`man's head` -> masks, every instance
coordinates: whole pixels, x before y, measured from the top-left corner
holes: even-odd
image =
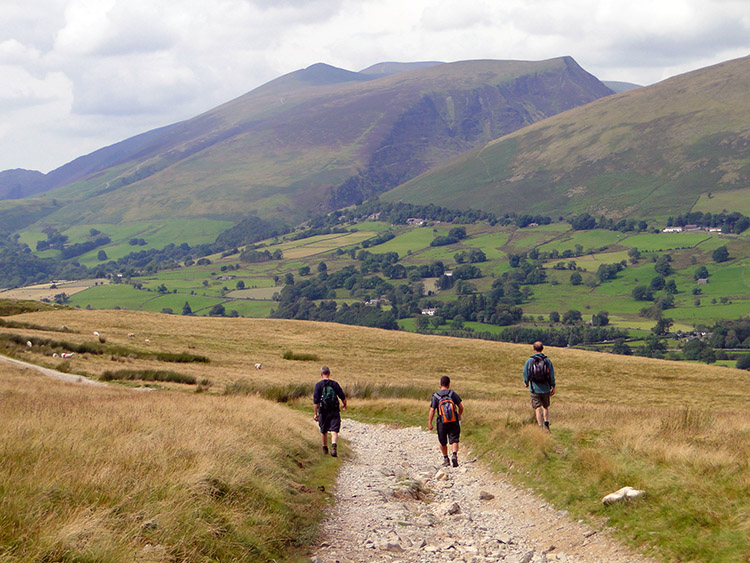
[[[330,376],[330,370],[328,366],[323,366],[321,369],[321,377],[325,378],[329,378]]]
[[[535,352],[542,352],[544,347],[541,341],[537,341],[533,343],[533,348]]]
[[[440,383],[441,387],[445,388],[449,388],[450,386],[450,377],[448,376],[442,376],[440,380]]]

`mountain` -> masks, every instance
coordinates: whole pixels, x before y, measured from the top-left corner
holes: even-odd
[[[428,202],[455,208],[470,207],[503,213],[511,211],[556,216],[586,212],[614,217],[662,217],[689,211],[701,195],[750,187],[750,69],[750,56],[670,78],[660,83],[608,97],[539,122],[466,153],[384,194],[383,199],[419,203]],[[738,197],[750,198],[750,190],[735,191]]]
[[[435,61],[424,61],[422,62],[413,62],[409,63],[393,62],[386,62],[378,63],[360,71],[360,74],[385,76],[418,69],[444,64],[446,63]]]
[[[44,182],[45,176],[42,172],[20,169],[0,171],[0,200],[11,199],[20,199],[44,191],[45,187]]]
[[[602,81],[605,85],[616,93],[618,93],[634,89],[641,88],[641,85],[626,82],[614,81]]]
[[[441,64],[417,63],[417,68],[389,63],[373,73],[351,72],[320,63],[283,76],[195,118],[136,136],[79,158],[48,174],[43,181],[52,189],[34,200],[22,200],[26,208],[39,201],[39,208],[50,212],[42,223],[62,225],[201,217],[237,220],[251,214],[297,222],[311,214],[355,203],[395,186],[460,153],[555,114],[613,93],[568,56],[544,61],[468,61]],[[0,206],[0,220],[18,206],[6,203]]]

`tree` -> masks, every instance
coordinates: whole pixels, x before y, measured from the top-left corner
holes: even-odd
[[[298,273],[300,277],[310,275],[311,271],[310,265],[306,265],[299,268]]]
[[[294,277],[292,273],[286,273],[285,276],[284,281],[285,285],[293,285],[294,283]]]
[[[665,288],[666,282],[665,278],[662,276],[655,276],[651,281],[649,286],[651,290],[655,291],[659,291]]]
[[[428,316],[420,314],[415,314],[415,320],[416,328],[417,332],[425,332],[429,328],[430,320]]]
[[[665,277],[669,275],[674,272],[670,264],[671,260],[671,256],[668,254],[659,257],[656,261],[654,268],[657,273]]]
[[[656,324],[651,330],[652,333],[657,336],[662,336],[668,334],[670,329],[673,324],[673,319],[663,317],[658,319]]]
[[[327,272],[327,270],[328,268],[326,263],[324,262],[320,262],[317,267],[318,272],[320,273]]]
[[[188,301],[186,301],[182,309],[182,315],[189,316],[193,314],[191,307]]]
[[[725,245],[718,248],[713,252],[712,257],[715,262],[720,263],[724,262],[729,260],[729,253],[726,245]]]
[[[243,280],[238,280],[237,284],[236,285],[236,289],[239,290],[245,289],[245,284]]]
[[[694,279],[696,280],[701,279],[705,279],[709,277],[709,273],[705,265],[703,265],[696,269],[696,270],[694,274]]]
[[[582,275],[578,272],[576,271],[570,274],[570,283],[575,286],[577,286],[581,284],[583,280]]]
[[[550,322],[555,323],[559,322],[560,320],[560,316],[559,312],[555,311],[551,311],[553,312],[550,312],[549,317]]]
[[[609,324],[609,319],[607,311],[600,311],[592,316],[592,326],[605,326]]]
[[[577,310],[568,310],[563,314],[562,319],[562,323],[568,325],[576,324],[582,321],[582,313]]]
[[[157,291],[162,294],[166,293],[170,292],[169,291],[165,284],[161,283],[157,288]]]
[[[640,285],[635,287],[632,291],[632,296],[635,300],[642,301],[652,301],[654,298],[653,293],[644,285]]]
[[[617,338],[613,346],[612,352],[616,354],[627,355],[632,355],[632,350],[628,344],[626,343],[624,338]]]
[[[743,355],[739,357],[738,356],[736,363],[736,369],[750,370],[750,355]]]
[[[209,316],[225,316],[225,307],[221,304],[217,304],[211,308],[209,312]]]
[[[103,249],[98,251],[97,258],[100,261],[104,261],[108,259],[107,253]]]

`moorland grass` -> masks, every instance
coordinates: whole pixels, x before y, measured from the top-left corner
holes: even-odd
[[[139,337],[150,337],[152,348],[174,353],[187,349],[211,358],[208,364],[184,364],[179,371],[212,381],[211,392],[242,396],[255,394],[302,407],[309,419],[312,387],[319,379],[319,365],[313,362],[295,362],[282,359],[285,349],[315,353],[350,395],[348,415],[364,420],[403,424],[426,424],[429,397],[441,375],[450,375],[466,406],[464,437],[480,456],[515,481],[533,487],[561,509],[566,509],[600,527],[609,524],[624,541],[649,549],[664,559],[702,561],[742,561],[750,554],[746,521],[750,508],[750,421],[741,415],[748,373],[728,368],[554,348],[545,349],[555,363],[559,391],[553,400],[551,436],[537,433],[527,393],[521,382],[521,366],[532,350],[529,345],[458,339],[324,323],[275,320],[193,318],[130,312],[62,310],[21,315],[17,320],[52,326],[66,325],[82,334],[90,334],[88,327],[95,326],[106,332],[108,344],[128,343],[127,332],[138,326]],[[627,484],[647,490],[646,499],[620,507],[602,507],[601,497]],[[97,373],[111,369],[110,361],[93,356],[70,359],[71,371]],[[150,360],[133,359],[127,369],[148,369]],[[262,361],[261,372],[251,366]]]
[[[319,455],[319,439],[306,417],[262,399],[246,396],[219,396],[164,392],[138,393],[128,389],[88,388],[62,383],[15,368],[3,369],[0,375],[0,394],[3,398],[3,414],[0,423],[3,462],[0,466],[0,560],[11,562],[32,561],[231,561],[254,562],[277,560],[300,561],[312,540],[328,497],[318,487],[330,488],[336,461]]]

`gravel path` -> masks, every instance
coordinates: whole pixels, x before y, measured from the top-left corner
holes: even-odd
[[[70,374],[47,368],[30,363],[0,355],[0,361],[17,365],[18,366],[34,370],[44,375],[72,383],[79,383],[87,385],[102,386],[106,385],[106,383],[89,379],[80,375]]]
[[[321,529],[320,544],[312,558],[313,563],[354,562],[423,562],[450,561],[472,563],[503,561],[519,563],[566,562],[646,562],[651,560],[635,555],[601,533],[571,519],[565,511],[559,511],[533,495],[506,482],[500,477],[488,471],[465,450],[459,452],[459,467],[443,468],[435,433],[413,428],[398,429],[381,425],[370,425],[346,419],[342,423],[342,434],[353,451],[353,460],[343,463],[337,483],[335,503]]]

